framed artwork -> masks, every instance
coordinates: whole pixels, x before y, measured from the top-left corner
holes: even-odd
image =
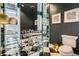
[[[64,12],[64,21],[65,23],[72,22],[79,22],[79,8],[74,8],[76,9],[69,10]]]
[[[61,22],[61,13],[57,13],[59,14],[52,15],[52,24],[62,23]]]

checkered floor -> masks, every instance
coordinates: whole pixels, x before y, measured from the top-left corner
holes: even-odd
[[[23,44],[25,48],[24,49],[24,50],[27,54],[27,56],[62,56],[58,53],[57,53],[52,49],[50,49],[54,46],[51,44],[49,44],[49,47],[43,47],[43,51],[41,52],[40,52],[36,49],[38,49],[38,44],[33,44],[35,45],[29,46],[28,45],[28,44],[25,44],[25,43]],[[27,43],[29,42],[26,41],[26,43]],[[30,48],[28,50],[28,47]],[[26,51],[30,50],[29,51],[29,52]],[[29,54],[28,55],[28,53],[29,53]]]
[[[36,49],[38,49],[38,47],[36,46],[31,46],[30,50],[31,49],[30,51],[29,49],[28,56],[32,55],[37,56],[35,55],[39,52],[40,53],[37,55],[40,56],[52,56],[53,54],[60,55],[57,53],[53,53],[53,51],[49,48],[51,47],[43,47],[43,52],[40,52]]]
[[[60,55],[59,53],[55,53],[54,51],[50,49],[50,47],[43,47],[43,52],[36,51],[32,49],[30,52],[28,52],[29,54],[27,56],[62,56],[62,55]],[[74,54],[73,56],[78,56],[77,54]],[[24,56],[24,55],[23,55]],[[26,55],[25,56],[26,56]]]
[[[60,56],[60,54],[55,52],[53,49],[50,49],[54,46],[51,44],[49,44],[49,47],[43,47],[43,52],[40,52],[39,56]]]
[[[40,52],[39,56],[60,56],[60,54],[59,53],[55,53],[53,50],[52,51],[50,47],[43,47],[43,52]]]
[[[55,52],[53,52],[55,51],[51,49],[52,45],[49,45],[49,47],[43,47],[43,52],[39,52],[39,54],[36,53],[38,53],[37,48],[38,50],[38,46],[36,45],[32,46],[31,45],[31,49],[28,56],[32,55],[37,56],[60,56],[60,54]]]
[[[29,56],[60,56],[60,54],[59,53],[55,53],[48,47],[43,47],[43,52],[40,52],[34,49],[31,49],[31,50],[28,55]]]
[[[56,52],[51,48],[55,45],[49,44],[49,47],[43,47],[43,52],[40,52],[39,56],[63,56],[58,52]],[[73,56],[79,56],[77,54],[73,54]]]

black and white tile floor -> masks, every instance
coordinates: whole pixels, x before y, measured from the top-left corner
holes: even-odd
[[[40,52],[39,56],[63,56],[59,53],[54,52],[51,48],[52,46],[53,45],[49,45],[49,47],[43,47],[43,52]],[[73,54],[73,56],[79,56],[77,54]]]
[[[43,47],[43,52],[40,52],[39,56],[60,56],[60,54],[58,53],[53,53],[50,48],[51,47]]]

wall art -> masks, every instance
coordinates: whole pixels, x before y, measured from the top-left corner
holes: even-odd
[[[61,23],[61,13],[57,13],[59,14],[52,15],[52,24]]]
[[[79,8],[74,8],[76,9],[72,9],[64,12],[64,21],[65,23],[72,22],[79,22]]]

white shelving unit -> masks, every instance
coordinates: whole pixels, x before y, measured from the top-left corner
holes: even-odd
[[[20,50],[19,52],[20,47],[19,47],[20,33],[20,11],[19,6],[18,8],[16,3],[14,4],[9,3],[5,3],[4,8],[5,13],[4,11],[4,13],[9,17],[14,17],[16,20],[16,24],[8,24],[4,25],[4,32],[5,30],[4,36],[5,38],[4,39],[5,51],[6,51],[5,54],[8,55],[16,56],[20,55]]]

